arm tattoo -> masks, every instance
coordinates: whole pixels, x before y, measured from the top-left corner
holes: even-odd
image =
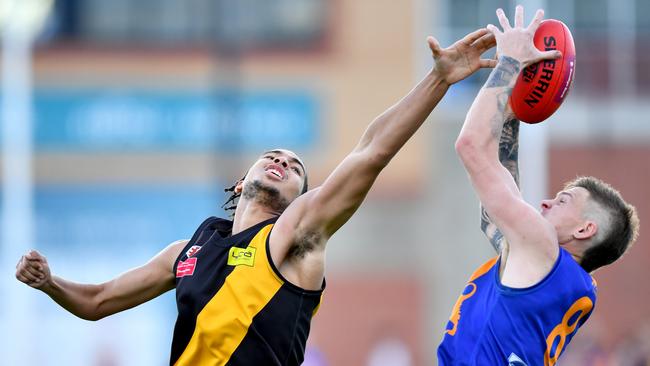
[[[512,118],[503,125],[499,146],[499,159],[502,164],[510,173],[515,181],[518,188],[519,186],[518,152],[519,142],[519,129],[520,123],[516,118]]]
[[[501,56],[497,65],[495,69],[491,73],[486,83],[485,87],[488,88],[503,87],[509,85],[512,79],[517,77],[521,68],[521,63],[515,59],[507,56]]]
[[[492,136],[499,141],[499,157],[500,161],[508,170],[512,175],[518,187],[519,184],[518,159],[518,143],[519,121],[515,119],[511,119],[504,123],[509,97],[512,91],[511,85],[514,78],[518,77],[521,67],[521,63],[515,59],[507,56],[500,56],[498,65],[491,73],[484,87],[485,88],[503,88],[498,91],[496,96],[497,102],[497,110],[495,115],[491,118]],[[484,207],[481,204],[481,229],[488,238],[496,251],[500,254],[504,246],[505,239],[500,231],[497,227],[491,220]]]
[[[507,88],[501,92],[497,94],[497,114],[494,115],[491,121],[492,129],[492,134],[495,139],[499,140],[504,126],[504,116],[508,107],[508,103],[512,88]]]
[[[502,164],[511,174],[517,186],[519,187],[518,150],[519,144],[519,127],[520,123],[517,119],[513,118],[505,123],[502,128],[499,146],[499,159]],[[491,220],[483,206],[481,204],[481,229],[488,238],[496,251],[500,253],[503,248],[504,239],[502,234],[496,226]]]
[[[503,241],[504,239],[502,234],[495,224],[491,222],[491,220],[486,211],[484,207],[481,204],[481,229],[487,237],[493,247],[497,253],[501,253],[503,246]]]
[[[512,92],[512,88],[510,86],[514,78],[518,77],[521,66],[521,63],[515,59],[507,56],[500,56],[498,65],[491,73],[484,87],[485,89],[489,88],[506,87],[497,93],[497,112],[491,120],[492,134],[499,141],[503,126],[504,115],[508,107],[508,100]]]

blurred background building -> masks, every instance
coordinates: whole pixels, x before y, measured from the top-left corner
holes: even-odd
[[[176,310],[173,291],[144,305],[94,323],[74,318],[44,295],[14,280],[14,265],[21,253],[10,248],[35,248],[47,256],[54,274],[80,282],[102,282],[146,261],[173,240],[189,238],[205,216],[226,215],[220,207],[227,197],[222,191],[242,176],[260,152],[277,146],[292,149],[305,159],[312,187],[318,185],[355,144],[371,120],[402,97],[430,69],[432,62],[425,38],[432,33],[446,46],[470,31],[496,21],[495,8],[502,7],[512,14],[515,3],[507,0],[279,0],[274,2],[259,0],[58,0],[35,44],[33,62],[32,136],[33,150],[33,243],[3,242],[0,317],[0,353],[21,360],[21,365],[167,365]],[[381,175],[366,202],[346,226],[332,238],[328,248],[328,283],[323,304],[313,323],[306,365],[436,365],[435,354],[453,305],[472,270],[495,254],[479,230],[478,202],[452,147],[470,103],[488,74],[484,71],[453,87],[426,124]],[[600,295],[594,315],[569,347],[563,365],[642,365],[650,360],[650,243],[643,224],[650,213],[650,102],[650,3],[646,0],[526,0],[529,21],[535,7],[544,6],[547,17],[563,20],[573,32],[577,51],[577,72],[573,91],[561,109],[544,124],[522,127],[522,173],[524,194],[533,205],[578,175],[594,175],[614,184],[638,209],[643,226],[639,241],[619,263],[596,272]]]

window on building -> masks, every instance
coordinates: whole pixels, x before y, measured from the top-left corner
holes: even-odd
[[[637,92],[644,94],[650,94],[650,7],[650,1],[644,0],[637,0],[635,11],[636,22],[635,59],[636,63],[635,67],[637,84]]]
[[[606,97],[621,93],[637,93],[646,94],[650,92],[650,48],[650,1],[646,0],[547,0],[541,2],[545,6],[546,13],[545,17],[563,20],[571,30],[576,44],[577,61],[575,89],[574,93],[587,96]],[[445,33],[444,41],[448,44],[477,28],[490,23],[499,25],[494,12],[500,6],[512,20],[515,2],[507,0],[445,0],[434,4],[434,9],[442,14],[439,24]],[[485,71],[467,80],[468,84],[481,82],[485,77]],[[529,19],[533,16],[529,12],[525,18]]]
[[[226,48],[262,48],[305,49],[312,48],[324,37],[328,21],[328,3],[324,0],[278,0],[274,1],[258,0],[137,0],[61,0],[57,2],[55,28],[58,39],[104,44],[115,44],[136,45],[142,43],[175,46],[191,44],[210,44]]]

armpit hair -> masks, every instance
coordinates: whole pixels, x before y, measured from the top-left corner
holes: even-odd
[[[291,246],[288,252],[288,258],[292,258],[301,259],[305,257],[309,253],[315,249],[321,242],[322,238],[322,234],[312,231],[297,236],[300,238]]]

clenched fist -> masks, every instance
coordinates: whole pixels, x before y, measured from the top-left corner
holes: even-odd
[[[16,277],[19,281],[23,282],[32,287],[37,289],[41,289],[51,281],[51,273],[46,258],[36,251],[31,249],[27,254],[23,255],[16,265]]]

